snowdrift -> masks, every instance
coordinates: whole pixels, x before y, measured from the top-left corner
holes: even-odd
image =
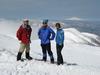
[[[23,62],[18,62],[16,61],[16,57],[19,47],[19,42],[16,37],[16,32],[19,27],[21,23],[20,21],[16,21],[0,20],[0,74],[5,75],[100,75],[100,41],[100,37],[96,35],[88,33],[78,31],[78,30],[74,28],[70,28],[64,29],[65,33],[65,44],[62,52],[64,59],[64,60],[66,63],[66,64],[58,66],[55,64],[51,64],[48,62],[43,62],[34,60],[34,59],[31,61],[26,60]],[[34,58],[41,59],[42,57],[42,53],[40,45],[40,39],[39,41],[37,37],[37,33],[39,26],[40,22],[39,21],[35,21],[33,22],[37,22],[32,25],[33,30],[32,35],[31,52],[31,56]],[[51,42],[52,46],[52,50],[54,54],[55,62],[57,58],[56,55],[56,46],[55,41],[53,41]],[[25,55],[24,52],[22,57],[25,58]],[[48,60],[49,62],[49,57],[48,56]],[[75,64],[77,65],[72,65]]]
[[[73,28],[67,28],[69,29],[65,29],[65,44],[62,52],[64,59],[64,61],[70,65],[64,64],[64,65],[57,66],[56,64],[51,64],[48,62],[44,63],[44,62],[34,60],[34,59],[31,61],[25,60],[27,61],[21,62],[19,61],[18,63],[16,60],[16,56],[18,51],[19,45],[19,41],[10,35],[0,34],[0,74],[5,75],[100,75],[100,47],[95,47],[98,46],[99,46],[99,37],[96,35],[91,34],[87,33],[82,33],[77,30]],[[34,58],[42,58],[42,53],[40,45],[40,40],[32,40],[31,47],[31,56]],[[55,60],[56,62],[56,54],[55,41],[52,41],[52,50],[54,54]],[[24,53],[22,57],[25,58]],[[77,65],[72,65],[70,64],[75,64]],[[48,56],[48,60],[49,62],[49,58]],[[91,46],[92,45],[94,46]]]
[[[100,46],[100,37],[94,34],[86,33],[80,32],[74,28],[67,28],[69,29],[65,29],[65,35],[66,43],[71,43],[84,44],[95,46]]]

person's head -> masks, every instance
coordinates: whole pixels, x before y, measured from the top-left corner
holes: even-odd
[[[55,26],[57,29],[61,28],[61,24],[60,23],[56,23]]]
[[[43,23],[43,27],[47,27],[48,25],[48,19],[45,20],[44,19],[42,25]]]
[[[23,22],[24,25],[29,25],[29,20],[28,19],[24,19]]]

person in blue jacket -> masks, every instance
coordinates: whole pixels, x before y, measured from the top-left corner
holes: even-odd
[[[64,46],[64,32],[62,28],[61,27],[60,23],[56,23],[55,28],[56,26],[57,31],[56,33],[56,37],[55,41],[56,39],[56,44],[57,56],[57,64],[59,65],[65,63],[63,61],[63,57],[61,53],[62,50]]]
[[[41,28],[40,28],[38,32],[38,36],[41,41],[41,46],[43,55],[43,59],[41,60],[46,61],[47,59],[47,51],[50,57],[51,63],[54,63],[54,59],[53,54],[51,50],[51,45],[50,41],[53,40],[54,40],[55,36],[55,32],[48,26],[48,20],[43,20],[43,24]]]

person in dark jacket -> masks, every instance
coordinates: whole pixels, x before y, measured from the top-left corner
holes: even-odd
[[[30,57],[30,46],[31,40],[30,40],[32,29],[29,24],[29,20],[25,19],[23,22],[23,23],[19,28],[16,35],[19,41],[21,42],[20,45],[19,51],[17,55],[17,61],[21,60],[22,53],[25,51],[25,48],[26,50],[25,54],[26,52],[26,57],[28,60],[32,60],[32,57]]]
[[[58,65],[63,64],[63,57],[61,53],[62,50],[64,45],[64,32],[62,28],[61,27],[60,23],[56,23],[56,25],[55,25],[57,29],[56,36],[56,44],[57,56],[57,63]]]
[[[53,40],[54,40],[55,34],[55,33],[48,25],[48,20],[43,20],[43,24],[41,28],[40,28],[38,32],[38,36],[41,41],[41,45],[43,56],[42,60],[45,61],[47,60],[47,51],[50,57],[51,63],[54,63],[54,59],[53,54],[51,50],[51,45],[50,41]]]

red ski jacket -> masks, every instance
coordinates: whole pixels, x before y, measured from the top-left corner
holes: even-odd
[[[32,41],[30,39],[31,35],[32,29],[28,24],[27,27],[25,27],[22,25],[21,25],[17,32],[16,37],[17,35],[18,41],[19,39],[22,43],[27,44],[28,44]]]

